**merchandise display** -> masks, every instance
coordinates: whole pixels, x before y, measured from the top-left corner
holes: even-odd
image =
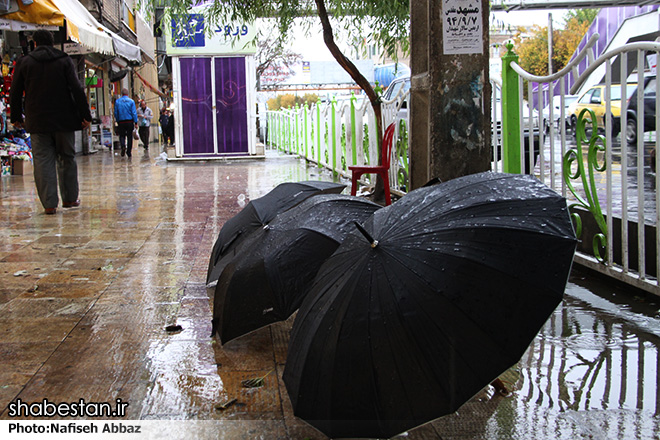
[[[20,161],[27,161],[32,162],[31,144],[29,135],[23,130],[18,130],[7,134],[0,142],[0,157],[2,165],[2,176],[13,174],[24,174],[25,167],[21,163],[19,166],[13,165]],[[12,172],[12,170],[20,170],[20,172]]]

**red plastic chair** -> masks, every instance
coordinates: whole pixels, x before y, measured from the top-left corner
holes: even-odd
[[[384,184],[385,197],[386,205],[391,205],[391,200],[389,178],[390,161],[395,127],[395,123],[391,123],[386,129],[383,139],[381,150],[381,165],[373,166],[350,166],[348,167],[352,174],[352,181],[351,194],[356,196],[359,178],[364,174],[376,174],[382,177]]]

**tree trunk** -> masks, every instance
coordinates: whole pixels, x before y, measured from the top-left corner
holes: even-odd
[[[354,64],[343,54],[334,41],[334,37],[324,0],[315,0],[323,29],[324,42],[333,56],[337,61],[365,93],[369,99],[374,112],[377,126],[378,142],[379,149],[382,148],[383,129],[382,123],[381,100],[367,79],[362,75]],[[374,198],[381,201],[384,197],[384,183],[378,175],[374,192]],[[379,165],[382,157],[379,153]]]

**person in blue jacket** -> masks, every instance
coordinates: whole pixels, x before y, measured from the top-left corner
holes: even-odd
[[[134,129],[137,129],[137,112],[135,102],[127,95],[129,94],[128,89],[124,88],[122,90],[122,96],[115,101],[114,110],[114,117],[117,124],[117,131],[121,148],[121,156],[127,155],[130,159],[132,155],[133,133]]]

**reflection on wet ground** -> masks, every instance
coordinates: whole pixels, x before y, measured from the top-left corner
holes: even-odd
[[[13,400],[64,402],[78,401],[115,402],[117,398],[129,403],[125,420],[180,420],[157,425],[167,438],[205,438],[324,439],[323,435],[294,416],[281,378],[292,320],[260,330],[223,346],[210,337],[211,305],[205,283],[209,254],[222,224],[250,200],[259,197],[281,182],[311,179],[331,180],[331,176],[292,157],[269,152],[266,161],[232,162],[162,162],[142,151],[130,161],[105,151],[79,158],[82,206],[46,217],[37,200],[31,175],[3,177],[0,195],[0,318],[3,324],[0,342],[0,419],[10,419],[6,406]],[[659,317],[657,302],[575,270],[562,305],[556,310],[519,364],[502,376],[514,391],[510,397],[494,396],[488,388],[454,414],[412,430],[405,437],[412,439],[655,439],[660,436]],[[265,375],[263,387],[243,388],[240,381]],[[166,332],[166,325],[181,325],[181,331]]]

